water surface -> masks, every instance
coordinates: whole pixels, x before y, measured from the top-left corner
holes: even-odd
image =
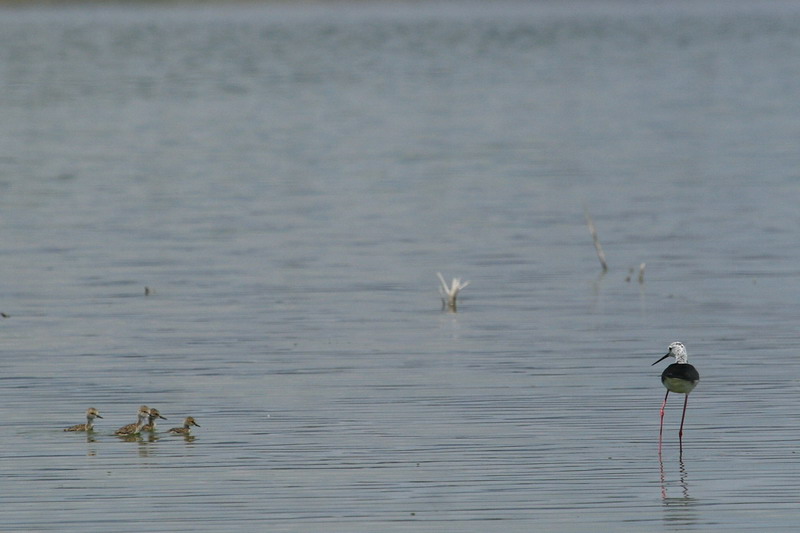
[[[550,531],[793,530],[800,486],[796,454],[798,275],[800,72],[800,9],[791,4],[715,4],[601,2],[478,4],[465,3],[202,7],[97,7],[4,9],[0,21],[0,277],[2,346],[0,466],[4,486],[0,528],[9,531],[141,531],[142,527],[179,531]],[[678,454],[677,433],[682,397],[670,397],[663,454],[657,453],[660,366],[650,367],[673,340],[683,340],[703,379],[690,399],[683,455]],[[158,434],[127,443],[112,435],[145,402],[169,417]],[[469,280],[456,314],[440,312],[436,272]],[[585,205],[594,217],[611,269],[602,276],[582,213]],[[62,433],[91,405],[104,413],[93,436]],[[165,434],[189,414],[201,424],[192,440]],[[644,284],[624,278],[645,261]]]

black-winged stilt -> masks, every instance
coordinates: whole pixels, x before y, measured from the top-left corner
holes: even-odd
[[[660,412],[660,417],[659,448],[660,450],[662,437],[664,412],[668,396],[670,392],[680,393],[685,394],[685,398],[679,433],[679,439],[682,448],[682,440],[683,428],[688,400],[689,393],[693,390],[699,381],[700,377],[698,372],[694,366],[688,363],[688,358],[685,346],[680,342],[675,341],[670,344],[668,353],[655,362],[651,367],[670,356],[675,356],[676,362],[670,365],[662,372],[661,377],[662,383],[667,390]]]

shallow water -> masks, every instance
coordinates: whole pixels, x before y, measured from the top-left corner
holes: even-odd
[[[800,74],[800,8],[788,4],[719,4],[576,2],[477,5],[467,3],[141,8],[4,9],[0,21],[0,276],[2,347],[0,462],[6,504],[0,507],[0,530],[141,531],[143,522],[155,530],[387,531],[792,530],[800,487],[796,453],[798,274]],[[683,454],[678,454],[677,435],[682,396],[669,398],[662,457],[657,451],[660,366],[650,367],[673,340],[683,340],[703,379],[690,400]],[[156,435],[129,442],[112,436],[146,402],[168,417]],[[456,314],[440,312],[436,273],[470,280]],[[602,276],[582,213],[585,205],[593,216],[611,268]],[[104,414],[93,435],[63,433],[91,405]],[[165,434],[189,414],[199,421],[192,440]],[[645,261],[644,284],[624,278]]]

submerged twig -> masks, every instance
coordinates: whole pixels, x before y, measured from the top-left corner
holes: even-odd
[[[604,272],[608,270],[607,264],[603,250],[600,244],[595,226],[590,216],[587,208],[584,208],[585,217],[587,222],[588,227],[593,239],[594,246],[596,250],[598,258],[601,264],[602,268]]]
[[[449,287],[441,273],[437,272],[437,275],[441,283],[439,290],[442,300],[442,310],[447,309],[453,312],[457,312],[457,298],[460,291],[469,285],[470,281],[461,282],[460,278],[453,278],[451,285]]]
[[[639,266],[638,281],[641,285],[644,281],[644,274],[646,263],[642,262]],[[627,275],[625,279],[626,282],[630,282],[633,276],[635,270],[634,267],[630,267]]]

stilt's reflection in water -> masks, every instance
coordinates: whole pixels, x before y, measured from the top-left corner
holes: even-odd
[[[697,524],[698,520],[696,509],[698,501],[691,497],[688,478],[688,473],[682,453],[679,457],[677,487],[675,481],[668,481],[661,453],[659,451],[660,478],[661,496],[664,512],[664,522],[672,526],[685,526]],[[680,489],[680,495],[669,496],[669,489],[675,490]]]

